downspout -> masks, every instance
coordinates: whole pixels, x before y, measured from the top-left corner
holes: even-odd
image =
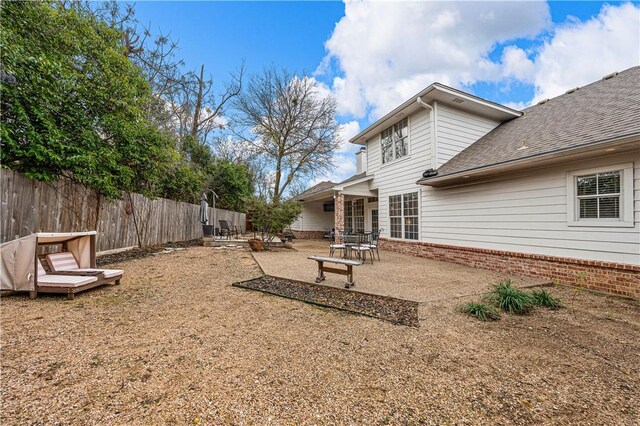
[[[432,168],[436,170],[438,165],[437,162],[437,120],[436,116],[437,106],[437,102],[433,100],[433,107],[422,100],[420,96],[416,97],[416,102],[421,106],[430,110],[430,116],[431,138],[432,142],[431,146]]]

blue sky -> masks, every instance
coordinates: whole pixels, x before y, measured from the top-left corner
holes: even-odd
[[[399,3],[285,2],[149,2],[136,2],[136,14],[141,23],[150,25],[152,31],[168,33],[180,44],[179,56],[185,60],[187,67],[194,70],[202,64],[215,81],[224,82],[243,60],[249,73],[259,72],[265,67],[273,65],[312,76],[337,97],[339,105],[339,121],[345,124],[343,138],[350,137],[398,104],[434,81],[439,81],[488,99],[521,109],[543,98],[560,95],[569,88],[586,84],[612,71],[625,69],[640,63],[640,9],[637,4],[621,2],[441,2]],[[335,156],[336,170],[325,178],[342,179],[353,172],[353,148],[346,144]]]

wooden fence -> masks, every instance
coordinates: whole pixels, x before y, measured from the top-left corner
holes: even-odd
[[[101,251],[134,246],[141,242],[143,246],[171,242],[183,241],[201,238],[203,234],[199,216],[199,205],[164,199],[149,199],[139,194],[125,195],[121,201],[108,202],[102,197],[97,197],[95,191],[78,184],[65,180],[48,183],[33,181],[14,171],[2,168],[0,172],[1,194],[1,230],[0,241],[4,242],[36,232],[66,232],[90,230],[98,230],[97,250]],[[246,214],[216,208],[216,220],[227,220],[237,226],[245,227]],[[212,225],[214,209],[209,208],[209,218]]]

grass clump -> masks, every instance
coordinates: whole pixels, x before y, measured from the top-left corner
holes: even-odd
[[[543,290],[535,291],[537,290],[532,291],[530,296],[534,305],[548,308],[553,309],[559,309],[563,307],[563,306],[560,300],[551,296],[546,290],[542,289]]]
[[[511,286],[511,280],[506,280],[495,285],[492,291],[484,296],[484,300],[492,304],[502,310],[510,314],[525,314],[529,312],[534,305],[532,296],[516,288]]]
[[[462,306],[461,309],[462,312],[474,317],[481,321],[493,321],[498,320],[500,316],[493,306],[488,305],[480,303],[469,302]]]

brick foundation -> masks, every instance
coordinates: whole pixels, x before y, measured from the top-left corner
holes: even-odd
[[[391,251],[422,257],[462,264],[468,266],[499,271],[508,274],[548,278],[552,280],[556,280],[563,284],[582,286],[589,289],[636,298],[640,298],[640,266],[636,265],[595,261],[503,251],[443,245],[421,242],[400,241],[385,239],[380,239],[380,248]]]
[[[323,237],[325,233],[325,231],[304,231],[292,230],[293,235],[298,239],[323,239]]]

